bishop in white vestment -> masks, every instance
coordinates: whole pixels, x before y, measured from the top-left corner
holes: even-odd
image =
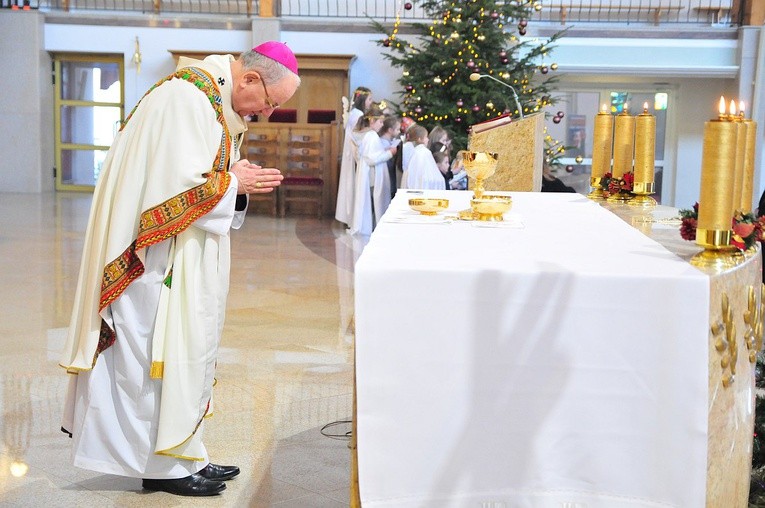
[[[256,166],[239,159],[239,144],[247,127],[245,117],[257,114],[267,115],[292,96],[299,85],[295,55],[282,43],[266,42],[236,60],[230,56],[211,56],[202,61],[183,60],[176,71],[148,91],[125,121],[108,154],[94,194],[68,338],[60,363],[71,375],[62,428],[72,436],[74,465],[99,472],[143,478],[145,488],[185,495],[213,495],[225,489],[224,481],[238,474],[238,468],[211,464],[201,437],[205,418],[213,414],[212,388],[229,284],[229,229],[242,225],[248,193],[273,191],[283,178],[277,169]]]

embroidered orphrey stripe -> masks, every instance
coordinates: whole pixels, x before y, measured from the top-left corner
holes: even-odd
[[[130,283],[143,273],[144,268],[136,254],[136,250],[158,243],[183,231],[192,223],[215,207],[225,192],[230,182],[230,176],[227,171],[230,158],[230,137],[223,113],[221,96],[216,84],[209,74],[199,68],[184,68],[158,82],[148,90],[145,96],[166,81],[175,78],[187,80],[205,93],[216,113],[216,119],[222,127],[221,142],[210,171],[206,175],[205,183],[171,198],[165,202],[142,213],[139,224],[137,239],[116,259],[107,264],[103,274],[99,310],[103,310],[123,293]],[[138,103],[123,124],[122,129],[126,125],[138,106]],[[106,340],[104,349],[112,344]]]
[[[209,175],[207,181],[203,184],[173,197],[157,206],[142,213],[140,221],[136,249],[144,248],[174,236],[183,231],[192,223],[200,217],[214,208],[228,187],[230,180],[230,173],[216,171]]]
[[[212,77],[205,71],[196,67],[185,67],[161,79],[148,89],[142,98],[136,104],[122,124],[120,130],[124,128],[132,117],[141,101],[150,93],[165,82],[175,78],[183,79],[193,84],[206,94],[216,113],[216,118],[219,123],[225,124],[223,113],[222,100],[219,90]]]

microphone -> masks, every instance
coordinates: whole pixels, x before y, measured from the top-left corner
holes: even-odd
[[[521,106],[519,100],[518,96],[515,90],[511,85],[492,76],[487,74],[471,73],[469,77],[470,81],[477,81],[482,78],[489,78],[499,83],[508,88],[512,91],[513,98],[519,113],[520,118],[523,119],[524,117],[523,111]]]

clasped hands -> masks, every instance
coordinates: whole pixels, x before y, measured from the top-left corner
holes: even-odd
[[[279,170],[275,168],[264,168],[255,164],[250,163],[247,159],[241,159],[233,164],[229,171],[236,176],[238,184],[237,190],[237,194],[269,193],[282,183],[283,176]]]

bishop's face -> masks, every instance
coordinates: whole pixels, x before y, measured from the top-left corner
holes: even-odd
[[[258,115],[268,117],[278,108],[293,96],[297,88],[295,76],[289,75],[270,85],[266,85],[259,72],[253,71],[246,71],[235,83],[232,93],[232,107],[241,117],[250,117]]]

